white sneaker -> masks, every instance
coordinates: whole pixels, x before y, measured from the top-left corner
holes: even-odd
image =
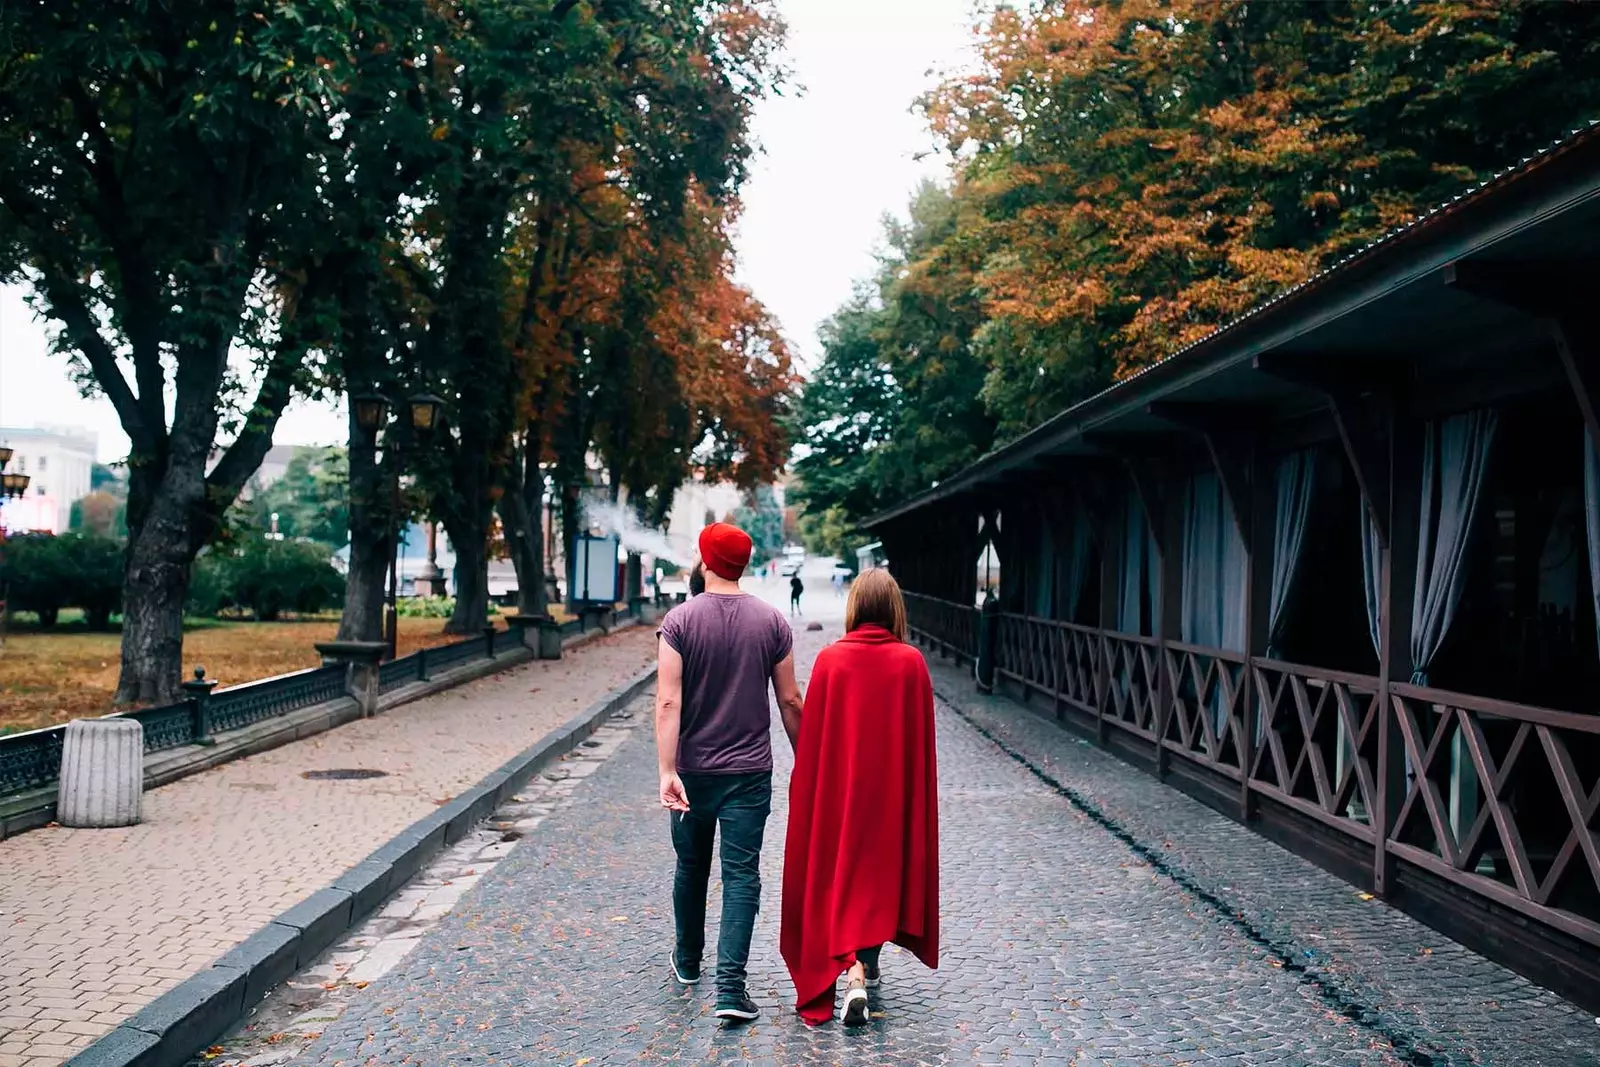
[[[868,994],[865,987],[852,985],[845,993],[840,1013],[841,1022],[846,1026],[862,1026],[868,1022],[870,1018]]]

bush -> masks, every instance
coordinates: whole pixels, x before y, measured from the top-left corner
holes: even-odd
[[[43,628],[53,628],[63,607],[81,607],[91,628],[105,629],[121,604],[124,554],[122,545],[114,539],[93,534],[73,533],[64,535],[28,534],[8,538],[0,550],[0,583],[6,587],[9,609],[36,612]]]
[[[273,621],[287,611],[310,614],[341,604],[344,587],[343,578],[331,564],[331,551],[325,546],[308,542],[254,538],[240,543],[235,549],[213,551],[198,559],[190,579],[189,610],[195,615],[214,615],[230,608],[246,610],[259,621]]]
[[[397,615],[404,617],[437,618],[448,618],[454,613],[455,601],[453,597],[408,597],[399,599],[396,606]]]

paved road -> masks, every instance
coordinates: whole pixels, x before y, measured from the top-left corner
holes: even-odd
[[[142,824],[124,829],[40,829],[0,842],[0,1067],[48,1067],[60,1063],[168,988],[206,966],[284,909],[326,884],[405,827],[482,777],[639,670],[652,656],[654,638],[641,631],[624,631],[571,652],[561,661],[530,663],[293,744],[231,763],[144,794]],[[372,768],[388,772],[387,777],[353,781],[307,781],[301,772],[329,768]]]
[[[1003,750],[973,712],[940,705],[939,719],[945,956],[941,972],[928,972],[906,954],[886,954],[884,985],[871,1026],[851,1034],[834,1024],[811,1032],[790,1011],[792,991],[777,951],[778,893],[789,761],[782,745],[764,865],[765,890],[752,967],[752,992],[766,1013],[755,1025],[729,1030],[714,1022],[710,983],[686,994],[668,979],[670,852],[666,820],[653,801],[653,753],[648,729],[633,729],[573,794],[472,889],[391,972],[364,990],[293,1063],[329,1065],[544,1063],[610,1063],[1187,1064],[1591,1063],[1587,1017],[1537,990],[1506,1019],[1549,1023],[1496,1059],[1416,1020],[1365,1010],[1284,961],[1284,946],[1267,939],[1076,805],[1009,740]],[[826,633],[801,633],[798,647],[805,666],[837,628],[837,605],[819,590],[808,603],[811,613],[831,616]],[[1104,761],[1131,788],[1168,792],[1128,767]],[[1505,972],[1471,956],[1468,976],[1506,983]],[[1253,837],[1256,856],[1314,870]],[[1051,727],[1045,747],[1072,743]],[[1393,920],[1415,937],[1420,929],[1400,915]]]

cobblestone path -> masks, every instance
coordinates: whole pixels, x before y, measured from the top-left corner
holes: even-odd
[[[1545,1025],[1503,1057],[1483,1058],[1480,1039],[1429,1027],[1441,1017],[1382,1011],[1353,997],[1363,991],[1400,992],[1380,981],[1338,987],[1285,957],[1285,946],[1230,911],[1227,903],[1071,800],[1051,775],[1071,739],[1046,723],[1000,736],[979,713],[1032,721],[1020,708],[939,708],[944,961],[934,974],[903,953],[888,952],[872,1025],[851,1034],[835,1024],[809,1031],[791,1012],[792,991],[777,951],[778,894],[789,760],[783,744],[764,866],[765,892],[751,968],[751,990],[765,1014],[753,1025],[728,1030],[715,1022],[710,981],[686,993],[669,979],[671,853],[665,818],[653,799],[654,765],[650,731],[634,728],[558,809],[485,875],[394,969],[362,991],[310,1046],[290,1056],[248,1060],[250,1064],[397,1065],[685,1063],[1062,1064],[1338,1064],[1443,1063],[1592,1064],[1600,1029],[1567,1004],[1515,981],[1495,988],[1526,994],[1506,1019]],[[1285,863],[1314,883],[1321,874],[1257,837],[1251,854],[1264,860],[1237,873]],[[1130,791],[1168,792],[1133,769],[1109,760],[1098,770]],[[1501,982],[1504,971],[1464,953],[1454,974]],[[803,666],[836,630],[799,637]],[[1408,918],[1394,917],[1403,933],[1421,938]]]
[[[152,999],[228,950],[284,909],[321,887],[418,818],[464,789],[638,671],[654,654],[653,635],[629,629],[572,651],[561,661],[529,663],[281,748],[236,761],[144,794],[142,824],[124,829],[82,830],[48,827],[0,841],[0,1067],[50,1067],[63,1061]],[[389,772],[387,777],[354,781],[306,781],[301,772],[329,768],[371,768]]]

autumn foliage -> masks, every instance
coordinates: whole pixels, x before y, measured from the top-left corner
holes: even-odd
[[[871,351],[831,344],[808,397],[802,431],[821,451],[800,465],[813,508],[841,507],[853,516],[941,478],[972,458],[970,446],[931,449],[912,458],[913,475],[886,483],[881,471],[907,457],[908,443],[938,441],[952,408],[929,404],[954,358],[978,408],[960,414],[976,427],[980,411],[997,427],[980,452],[1178,350],[1600,113],[1600,9],[1591,5],[1435,0],[1406,4],[1221,0],[1050,0],[999,8],[975,30],[976,59],[970,69],[948,73],[918,104],[953,165],[946,226],[937,237],[896,252],[869,305],[842,308],[835,337],[872,336]],[[838,415],[823,397],[840,382],[860,379],[863,358],[896,383],[880,398],[875,439],[832,451],[817,430]],[[903,320],[909,309],[947,324],[936,336],[907,336]]]

